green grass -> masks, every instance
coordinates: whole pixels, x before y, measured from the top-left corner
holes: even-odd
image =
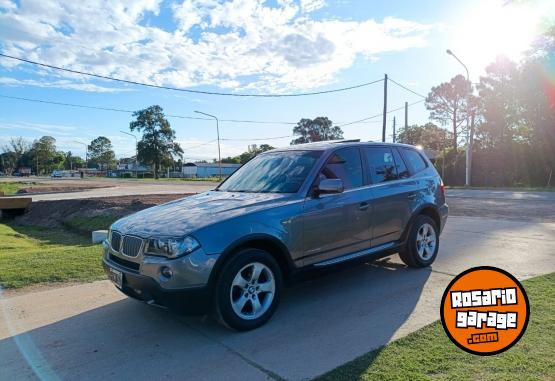
[[[107,230],[113,222],[120,218],[115,216],[109,215],[97,215],[99,216],[87,217],[75,217],[67,220],[63,223],[66,228],[76,233],[85,235],[90,238],[90,232],[97,230]]]
[[[6,195],[11,195],[16,194],[19,189],[23,188],[28,187],[28,184],[16,182],[0,182],[0,192],[2,192]]]
[[[475,380],[555,380],[555,273],[531,279],[523,282],[531,304],[531,315],[527,331],[518,343],[506,352],[493,356],[477,356],[466,353],[451,343],[444,332],[440,322],[436,322],[410,334],[379,349],[368,353],[318,378],[320,380]]]
[[[7,288],[18,288],[40,283],[79,281],[86,282],[105,278],[101,263],[101,250],[100,245],[91,245],[90,239],[62,229],[45,229],[33,227],[26,227],[7,224],[0,224],[0,286]]]

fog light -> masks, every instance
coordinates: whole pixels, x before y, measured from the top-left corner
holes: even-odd
[[[168,267],[162,267],[161,270],[161,274],[166,277],[169,278],[171,278],[173,274],[172,270]]]

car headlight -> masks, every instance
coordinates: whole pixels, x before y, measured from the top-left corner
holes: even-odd
[[[200,243],[190,235],[184,238],[154,238],[147,241],[146,254],[164,256],[170,258],[176,258],[190,253],[200,247]]]

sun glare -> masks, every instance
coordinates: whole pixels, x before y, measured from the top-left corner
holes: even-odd
[[[541,31],[542,18],[553,13],[553,2],[536,2],[514,3],[506,1],[481,1],[479,5],[465,10],[461,21],[456,27],[456,35],[452,49],[457,51],[457,54],[464,58],[468,64],[469,68],[474,75],[481,74],[487,65],[494,60],[496,56],[504,55],[513,60],[518,60],[534,39]]]

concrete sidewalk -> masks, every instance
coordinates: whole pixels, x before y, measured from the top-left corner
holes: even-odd
[[[140,379],[250,380],[278,379],[299,380],[312,378],[438,319],[440,299],[444,289],[453,276],[467,268],[479,265],[493,265],[508,270],[521,279],[555,271],[555,224],[508,222],[487,219],[451,217],[442,238],[439,257],[432,269],[409,269],[400,264],[397,257],[373,264],[345,268],[296,285],[285,290],[281,305],[273,319],[265,327],[244,333],[231,332],[219,326],[210,317],[183,317],[124,298],[108,281],[98,282],[13,296],[1,299],[3,316],[0,325],[0,366],[2,377],[10,380],[33,379],[37,375],[55,379],[104,380],[133,378]]]

